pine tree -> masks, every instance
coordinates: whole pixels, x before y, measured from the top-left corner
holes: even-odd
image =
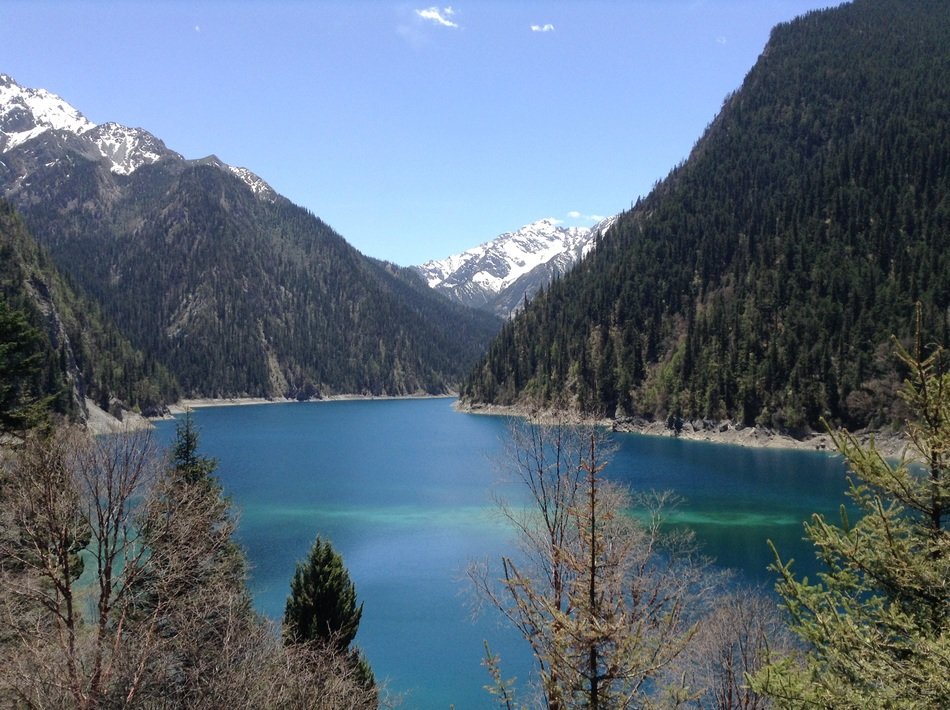
[[[294,644],[314,642],[331,647],[338,653],[346,656],[353,665],[361,686],[368,689],[376,685],[370,666],[360,651],[349,647],[357,633],[363,609],[362,602],[358,606],[355,587],[343,563],[342,557],[336,552],[329,541],[324,541],[318,535],[305,561],[298,563],[291,585],[291,593],[286,602],[283,625],[286,644]]]
[[[36,329],[31,326],[23,313],[9,308],[4,300],[0,300],[0,433],[12,431],[22,431],[40,423],[46,416],[51,398],[38,397],[34,391],[34,381],[43,367],[41,339]]]
[[[198,454],[198,445],[199,433],[194,421],[191,411],[187,411],[182,419],[176,423],[176,437],[172,452],[173,457],[172,464],[176,475],[184,483],[193,484],[203,481],[207,481],[217,467],[217,460]]]
[[[774,663],[756,676],[753,683],[781,707],[890,708],[950,708],[950,535],[947,528],[950,505],[947,464],[950,441],[950,382],[946,353],[938,347],[925,357],[919,339],[913,356],[899,348],[898,356],[911,373],[901,394],[915,416],[907,426],[911,452],[895,464],[886,460],[872,444],[865,449],[847,432],[834,436],[852,474],[849,495],[862,515],[854,524],[843,509],[837,526],[817,514],[805,528],[825,569],[816,583],[794,578],[790,563],[777,562],[775,568],[780,576],[777,587],[791,616],[791,629],[808,644],[808,653],[801,663],[789,658]]]
[[[305,641],[316,640],[331,641],[341,651],[345,650],[356,636],[362,612],[362,603],[357,607],[355,586],[350,579],[341,557],[328,542],[324,541],[318,536],[305,561],[298,564],[291,585],[291,593],[285,606],[284,623],[285,632],[290,641]]]

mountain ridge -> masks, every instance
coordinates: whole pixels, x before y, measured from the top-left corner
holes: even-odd
[[[152,164],[163,159],[186,160],[183,156],[167,147],[163,141],[144,129],[125,126],[114,122],[95,124],[58,95],[43,89],[35,89],[21,86],[9,75],[0,73],[0,156],[48,132],[61,132],[74,136],[109,162],[111,172],[122,175],[129,175],[144,165]],[[196,162],[209,162],[236,175],[253,189],[256,194],[272,197],[276,194],[265,181],[246,168],[230,166],[214,156],[209,156]]]
[[[914,303],[921,302],[925,336],[945,345],[950,337],[950,234],[947,205],[950,172],[950,5],[892,0],[856,0],[846,6],[810,13],[775,28],[760,58],[684,161],[619,220],[588,257],[505,327],[463,386],[463,399],[473,404],[561,405],[590,415],[668,420],[725,420],[795,432],[822,428],[821,420],[855,429],[883,426],[899,419],[900,402],[895,393],[903,375],[892,357],[893,339],[913,343]]]
[[[26,114],[28,91],[17,87],[19,100],[0,105],[0,126],[9,147],[0,155],[0,190],[19,210],[30,229],[61,270],[104,310],[136,347],[156,358],[178,379],[183,397],[287,397],[305,399],[338,394],[396,395],[455,391],[466,371],[500,325],[493,317],[455,305],[397,268],[386,268],[359,253],[319,218],[277,194],[252,172],[227,165],[214,156],[187,161],[174,152],[160,153],[163,144],[146,132],[104,123],[103,134],[115,139],[104,153],[94,131],[53,94],[42,94],[44,112],[40,118]],[[70,130],[57,128],[64,114]],[[8,140],[29,133],[27,140]]]
[[[615,218],[611,217],[603,220],[593,227],[565,227],[555,218],[542,218],[511,232],[507,232],[468,250],[442,259],[431,260],[413,268],[436,290],[463,304],[492,312],[504,318],[509,317],[540,289],[569,270],[587,254],[613,223]]]

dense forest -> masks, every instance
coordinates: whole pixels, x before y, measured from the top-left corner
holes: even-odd
[[[135,349],[93,302],[79,295],[59,273],[46,253],[32,238],[10,204],[0,200],[0,308],[3,312],[0,329],[0,347],[5,361],[11,361],[10,348],[23,350],[18,360],[40,361],[16,395],[48,400],[54,411],[74,419],[85,419],[86,397],[104,409],[120,416],[123,409],[135,409],[147,414],[159,412],[163,404],[176,399],[179,393],[174,378],[152,358]],[[13,383],[4,380],[3,391]]]
[[[945,453],[950,432],[950,379],[946,351],[926,344],[918,330],[912,352],[895,348],[909,375],[899,393],[908,406],[908,457],[894,463],[842,430],[832,435],[849,468],[854,516],[838,525],[817,514],[804,526],[824,569],[815,584],[799,577],[776,549],[777,590],[787,613],[781,614],[773,599],[713,569],[686,529],[665,525],[671,498],[660,492],[635,497],[603,476],[610,456],[602,428],[524,421],[510,430],[510,452],[502,470],[526,487],[516,506],[499,500],[499,513],[512,523],[520,556],[500,558],[501,575],[478,563],[468,570],[479,597],[499,610],[530,647],[534,662],[528,679],[508,678],[500,658],[485,644],[491,705],[523,708],[522,699],[551,708],[597,707],[764,708],[946,708],[949,700],[947,586],[949,494]],[[234,539],[235,519],[215,473],[216,462],[198,453],[198,433],[189,414],[180,421],[171,450],[162,455],[147,430],[97,438],[73,427],[10,426],[10,414],[41,411],[51,403],[20,386],[42,371],[42,361],[10,358],[9,340],[0,340],[0,382],[23,396],[0,400],[0,667],[0,706],[41,708],[163,707],[364,709],[399,705],[378,682],[362,650],[353,644],[364,609],[340,555],[320,536],[294,572],[280,628],[253,611],[244,555]],[[0,333],[10,320],[4,304],[0,309]]]
[[[0,181],[37,240],[48,250],[55,264],[100,305],[134,346],[157,360],[179,381],[183,396],[287,396],[301,399],[339,393],[390,395],[454,391],[500,326],[500,319],[456,305],[428,288],[413,272],[364,257],[320,219],[271,192],[258,194],[217,160],[185,161],[173,156],[140,168],[130,175],[117,175],[100,159],[90,157],[76,137],[49,132],[5,154],[0,170]]]
[[[810,14],[775,28],[764,52],[738,91],[729,97],[688,158],[622,217],[580,266],[536,298],[519,318],[507,324],[462,388],[468,403],[559,403],[595,415],[729,419],[797,431],[816,426],[821,417],[853,427],[880,426],[894,419],[893,392],[902,375],[892,356],[892,335],[905,340],[913,328],[913,303],[923,303],[924,329],[945,344],[950,336],[950,20],[950,6],[942,2],[859,0],[849,5]]]

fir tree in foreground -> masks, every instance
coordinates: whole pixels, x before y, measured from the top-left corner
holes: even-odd
[[[349,648],[357,633],[363,609],[362,603],[357,605],[356,591],[340,556],[328,541],[324,541],[318,535],[305,561],[298,563],[291,585],[291,593],[286,602],[283,625],[286,644],[312,644],[329,647],[336,653],[346,656],[361,687],[371,691],[376,685],[371,668],[359,648]]]
[[[895,464],[888,461],[871,445],[864,448],[847,432],[836,435],[837,446],[846,459],[852,475],[849,494],[861,516],[853,523],[842,508],[841,521],[836,525],[817,515],[805,527],[825,568],[816,583],[796,579],[789,563],[776,562],[775,568],[780,576],[777,586],[791,617],[791,629],[807,643],[808,652],[802,662],[789,658],[773,663],[754,677],[754,686],[773,697],[777,707],[892,708],[950,708],[950,536],[946,527],[950,510],[947,463],[950,446],[950,376],[946,351],[938,347],[925,356],[919,340],[913,355],[900,348],[898,356],[911,372],[901,395],[915,415],[907,426],[911,452]]]

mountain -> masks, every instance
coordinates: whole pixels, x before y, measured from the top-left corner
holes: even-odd
[[[440,260],[432,260],[415,268],[432,288],[465,305],[493,312],[503,318],[508,318],[522,306],[526,298],[532,296],[541,288],[566,272],[585,255],[613,222],[613,218],[608,218],[592,228],[560,226],[555,219],[542,219],[513,232],[505,233],[472,249]]]
[[[246,169],[229,166],[213,156],[187,161],[146,131],[109,124],[94,126],[63,100],[43,90],[24,89],[5,76],[0,79],[0,192],[19,209],[28,228],[63,272],[110,317],[135,346],[169,369],[185,396],[251,396],[308,398],[337,393],[382,394],[439,393],[453,390],[500,325],[497,319],[450,302],[397,268],[364,257],[318,218],[275,193],[263,180]]]
[[[53,410],[74,420],[87,421],[93,408],[97,406],[121,419],[131,410],[148,415],[157,414],[164,410],[163,403],[177,399],[177,387],[173,377],[153,359],[133,347],[96,305],[76,293],[59,273],[44,250],[37,245],[10,204],[0,200],[0,300],[8,310],[25,314],[27,321],[38,334],[40,364],[37,377],[29,386],[32,396],[38,398],[50,397]]]
[[[0,74],[0,154],[6,153],[45,134],[67,140],[71,148],[93,160],[103,160],[111,172],[121,175],[128,175],[144,165],[155,163],[166,158],[184,160],[181,155],[168,149],[162,141],[143,129],[126,127],[116,123],[94,124],[60,97],[45,90],[21,87],[8,75]],[[263,180],[246,169],[228,166],[212,156],[204,161],[236,175],[257,193],[272,197],[276,194]]]
[[[600,416],[725,420],[778,427],[793,433],[821,426],[821,418],[853,428],[886,424],[896,416],[895,386],[904,376],[894,361],[892,335],[912,346],[915,301],[922,303],[923,331],[928,340],[946,344],[950,333],[950,28],[950,3],[901,0],[858,0],[837,8],[813,13],[776,27],[759,59],[684,162],[610,229],[589,256],[504,328],[462,389],[469,403],[557,403]]]

